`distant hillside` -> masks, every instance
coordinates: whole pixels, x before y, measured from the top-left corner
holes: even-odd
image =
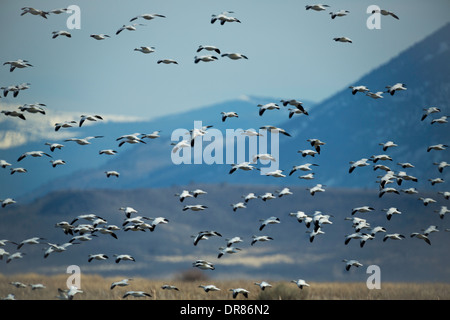
[[[440,177],[445,181],[450,179],[450,169],[439,173],[435,162],[448,161],[450,155],[449,150],[427,152],[428,146],[441,143],[448,144],[450,139],[448,124],[431,124],[431,120],[446,115],[450,112],[447,102],[450,98],[450,44],[448,39],[450,24],[435,33],[350,85],[365,85],[372,91],[386,91],[385,87],[399,82],[406,84],[407,90],[398,92],[393,96],[383,93],[384,98],[375,100],[360,92],[354,96],[348,87],[312,108],[304,104],[310,115],[295,115],[289,120],[287,107],[281,107],[282,110],[268,110],[262,116],[258,115],[257,103],[275,102],[280,99],[259,100],[253,97],[246,101],[232,101],[161,120],[161,126],[154,124],[147,131],[162,129],[164,134],[171,134],[170,128],[192,129],[194,120],[203,120],[203,125],[211,125],[226,135],[226,129],[255,128],[269,124],[278,126],[290,133],[291,137],[280,135],[279,158],[277,164],[287,175],[293,166],[309,162],[319,164],[314,168],[315,180],[309,182],[298,178],[302,173],[296,173],[281,180],[262,176],[257,172],[238,172],[229,176],[230,164],[216,165],[201,164],[191,165],[174,165],[171,160],[171,138],[167,135],[144,145],[123,146],[118,155],[108,161],[56,180],[40,188],[40,192],[56,190],[63,185],[69,188],[144,188],[187,184],[191,182],[202,183],[268,184],[279,183],[306,186],[316,182],[336,187],[374,188],[382,170],[373,171],[373,166],[358,169],[352,174],[348,174],[349,162],[382,154],[390,155],[393,161],[381,161],[376,164],[384,164],[397,173],[403,171],[417,178],[418,182],[409,186],[427,190],[445,190],[446,184],[431,185],[429,179]],[[307,139],[316,138],[325,142],[320,155],[303,157],[297,151],[312,148]],[[231,111],[238,110],[240,115],[238,119],[232,118],[223,123],[218,116],[221,110]],[[440,113],[431,115],[421,122],[423,109],[434,105],[441,109]],[[117,181],[105,178],[104,171],[113,169],[123,173]],[[383,151],[380,144],[391,140],[399,146]],[[399,166],[399,162],[411,162],[415,168],[404,169]],[[247,151],[247,159],[253,156]],[[98,133],[103,130],[99,124]],[[204,142],[204,150],[208,143]]]
[[[405,281],[418,282],[429,281],[450,282],[448,246],[450,233],[443,230],[450,227],[447,216],[441,220],[435,211],[448,202],[443,197],[428,193],[413,195],[388,194],[379,199],[377,190],[329,189],[312,197],[304,187],[291,187],[293,194],[264,202],[260,199],[251,200],[245,209],[239,209],[234,213],[230,204],[242,201],[241,197],[252,191],[258,196],[268,192],[275,192],[280,187],[272,185],[261,186],[192,184],[191,185],[163,188],[124,190],[102,190],[64,191],[54,192],[29,204],[17,204],[1,209],[0,222],[0,233],[2,238],[18,242],[33,236],[44,237],[48,242],[62,244],[72,238],[54,225],[62,220],[70,222],[79,215],[93,213],[107,220],[108,224],[114,224],[121,227],[125,217],[120,207],[130,206],[138,210],[138,216],[156,217],[163,216],[169,220],[168,224],[156,226],[154,232],[116,230],[117,240],[109,235],[99,234],[90,241],[69,247],[68,252],[52,253],[47,259],[43,258],[45,245],[25,245],[19,250],[26,254],[23,259],[5,263],[6,257],[0,263],[2,273],[30,272],[52,274],[64,274],[68,265],[79,265],[82,272],[106,275],[141,276],[156,278],[170,278],[184,271],[193,269],[192,262],[198,259],[205,259],[214,263],[216,269],[201,271],[211,278],[235,278],[282,279],[290,280],[299,277],[315,281],[363,281],[367,280],[366,267],[372,264],[380,265],[382,281]],[[345,235],[353,233],[352,222],[344,218],[355,217],[366,218],[372,227],[384,226],[388,233],[400,233],[405,235],[405,239],[400,241],[390,240],[383,242],[384,233],[378,234],[361,249],[358,240],[352,239],[348,245],[344,244]],[[317,210],[331,215],[332,224],[321,227],[325,234],[319,235],[310,243],[305,223],[299,223],[288,214],[299,210],[311,215]],[[243,251],[218,258],[219,247],[226,245],[225,238],[241,236],[244,242],[234,245]],[[440,231],[430,235],[431,247],[422,240],[410,237],[410,233],[419,232],[431,225],[437,225]],[[191,236],[202,230],[215,230],[223,236],[200,241],[195,247]],[[191,191],[199,187],[208,193],[181,202],[173,195],[186,189]],[[357,259],[365,266],[346,273],[342,259]],[[273,216],[280,218],[280,224],[269,225],[259,232],[260,220]],[[113,262],[114,254],[130,253],[137,262],[124,261],[117,264]],[[201,212],[183,211],[183,206],[189,204],[203,204],[209,208]],[[351,214],[353,208],[364,205],[374,206],[375,210],[369,213]],[[87,261],[88,254],[104,253],[111,257],[106,261]],[[267,235],[273,237],[273,241],[250,244],[253,235]],[[383,209],[396,206],[402,213],[388,220]],[[436,199],[437,203],[425,206],[418,200],[418,196],[430,196]],[[17,250],[11,243],[2,248],[12,254]],[[74,225],[91,222],[84,220],[77,220]]]

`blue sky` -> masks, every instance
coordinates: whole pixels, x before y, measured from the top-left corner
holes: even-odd
[[[18,59],[28,59],[34,67],[9,73],[9,66],[0,66],[0,86],[29,82],[32,87],[15,99],[0,99],[1,106],[37,102],[46,103],[48,109],[57,112],[112,114],[146,119],[188,110],[249,95],[320,101],[330,96],[433,32],[450,21],[448,0],[420,1],[409,0],[387,1],[329,1],[330,9],[320,12],[305,10],[305,5],[315,3],[310,1],[268,1],[264,0],[228,1],[183,0],[139,1],[2,1],[0,15],[1,62]],[[51,31],[67,29],[66,22],[69,14],[51,15],[46,19],[28,14],[20,16],[22,6],[31,6],[45,10],[66,7],[73,4],[81,8],[81,30],[71,30],[72,38],[51,38]],[[202,44],[216,45],[224,52],[241,52],[250,59],[234,61],[225,58],[209,63],[194,64],[197,47]],[[401,18],[382,17],[380,30],[370,30],[366,27],[367,7],[374,4],[394,12]],[[125,31],[116,36],[115,32],[132,18],[142,13],[160,13],[167,17],[148,21],[141,19],[134,21],[146,24],[133,32]],[[211,15],[233,10],[233,15],[242,23],[210,24]],[[329,12],[342,9],[350,10],[350,15],[332,20]],[[155,46],[156,52],[146,55],[132,50],[140,46]],[[93,33],[107,33],[112,37],[101,42],[90,38]],[[164,65],[155,63],[162,58],[171,58],[179,61],[179,65]],[[333,42],[333,37],[346,36],[353,40],[352,44]]]

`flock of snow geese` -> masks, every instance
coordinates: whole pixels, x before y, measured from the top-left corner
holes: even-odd
[[[0,259],[6,258],[6,263],[23,258],[25,253],[18,250],[31,245],[45,245],[44,260],[53,254],[67,251],[73,245],[92,240],[99,233],[117,238],[116,231],[154,231],[157,226],[169,223],[168,218],[138,216],[138,211],[130,207],[121,207],[125,217],[121,227],[109,224],[105,219],[94,214],[85,214],[77,216],[71,221],[60,221],[54,225],[72,238],[64,244],[52,243],[41,237],[34,237],[17,242],[5,239],[0,240]],[[383,170],[385,174],[379,177],[379,198],[388,193],[400,193],[398,189],[388,186],[396,181],[400,185],[403,180],[417,181],[417,179],[403,171],[396,173],[387,166],[380,163],[393,160],[386,153],[350,162],[349,175],[359,168],[374,164],[374,170]],[[398,233],[387,233],[387,228],[380,226],[374,227],[366,220],[354,214],[370,212],[376,209],[368,205],[352,208],[351,217],[344,218],[351,221],[355,232],[345,236],[345,246],[353,239],[359,239],[361,249],[368,240],[372,240],[379,233],[385,233],[383,240],[403,240],[406,236]],[[288,213],[299,222],[305,224],[308,229],[309,241],[313,242],[315,237],[324,233],[323,226],[332,224],[333,216],[317,211],[311,216],[302,211]],[[289,118],[296,114],[309,115],[299,100],[282,100],[278,103],[259,104],[259,117],[273,110],[280,110],[280,104],[284,107],[291,106]],[[245,209],[249,201],[259,198],[266,201],[294,194],[287,187],[273,193],[269,192],[258,196],[252,193],[242,196],[243,201],[231,205],[234,212]],[[369,88],[362,85],[350,86],[352,95],[363,93],[372,98],[379,99],[386,92],[391,95],[407,89],[405,84],[399,83],[387,87],[385,92],[370,92]],[[25,113],[46,115],[45,104],[37,103],[21,105],[16,111],[2,111],[3,115],[26,120]],[[138,133],[122,135],[116,139],[119,147],[125,144],[146,144],[146,140],[159,138],[160,130],[147,134]],[[239,170],[250,171],[259,169],[253,165],[259,160],[277,161],[271,154],[255,154],[251,162],[233,164],[228,173],[232,174]],[[55,124],[54,130],[58,131],[65,128],[80,127],[87,121],[93,122],[103,120],[102,115],[80,115],[79,120],[71,120]],[[46,142],[51,152],[37,151],[26,152],[18,157],[17,163],[28,157],[44,157],[53,158],[51,154],[65,146],[56,142]],[[196,136],[205,135],[209,125],[200,129],[192,129],[190,138],[173,145],[172,152],[178,152],[183,148],[193,147]],[[238,253],[241,249],[233,245],[244,241],[240,236],[226,238],[226,244],[219,248],[218,259],[225,255]],[[314,179],[313,168],[318,165],[310,162],[291,167],[289,177],[299,170],[306,173],[298,178],[308,180]],[[221,53],[220,49],[212,45],[199,45],[197,53],[206,50],[234,60],[249,58],[242,53]],[[326,143],[318,139],[308,139],[312,149],[298,151],[303,158],[320,155],[321,149]],[[21,15],[29,14],[47,19],[51,15],[66,12],[67,8],[44,11],[29,7],[24,7]],[[230,15],[232,11],[212,15],[210,24],[242,23],[240,20]],[[439,231],[437,227],[432,225],[419,232],[410,233],[410,237],[421,239],[431,246],[430,234]],[[192,236],[195,247],[200,241],[222,236],[219,232],[212,230],[203,230]],[[2,87],[4,98],[10,93],[15,99],[20,91],[29,89],[30,83]],[[193,191],[185,190],[174,195],[182,202],[188,198],[196,198],[208,192],[198,189]],[[10,65],[10,72],[34,66],[29,61],[19,59],[14,61],[7,61],[3,65]],[[66,290],[59,289],[57,298],[71,300],[76,294],[84,292],[74,286]],[[199,259],[193,262],[191,266],[204,270],[215,270],[213,262]],[[104,136],[90,136],[83,138],[72,138],[63,140],[67,142],[74,142],[81,146],[91,144],[92,140]],[[272,224],[279,224],[280,220],[276,215],[260,220],[259,232]],[[167,17],[160,14],[142,14],[130,19],[130,22],[143,19],[148,21]],[[144,24],[135,23],[119,27],[115,34],[118,35],[125,31],[133,31]],[[194,63],[215,61],[219,58],[211,54],[194,57]],[[127,291],[122,297],[152,297],[149,293],[142,291]],[[291,135],[283,129],[268,125],[260,128],[275,134]],[[115,263],[137,260],[128,254],[114,254]],[[105,253],[95,253],[88,256],[88,262],[110,259]],[[272,241],[272,237],[265,235],[254,235],[251,242],[252,246],[259,242]],[[249,290],[242,288],[232,288],[232,297],[236,298],[240,294],[248,299]],[[352,267],[361,267],[361,263],[354,259],[343,259],[347,272]],[[203,211],[208,207],[200,204],[186,205],[181,210]],[[111,283],[110,289],[128,286],[132,278]],[[422,121],[432,114],[442,112],[438,107],[425,108]],[[320,183],[308,189],[311,195],[325,191],[325,186]],[[387,220],[401,213],[396,207],[385,209]],[[239,118],[238,113],[231,111],[224,112],[220,114],[223,122],[232,117]],[[328,5],[306,5],[306,10],[323,11],[328,9]],[[133,50],[148,54],[155,52],[155,47],[141,46]],[[330,12],[331,19],[343,17],[349,14],[348,10]],[[71,38],[70,32],[63,30],[52,32],[53,39],[63,36]],[[443,150],[448,146],[444,144],[437,144],[428,147],[428,152]],[[398,146],[392,141],[379,143],[384,151]],[[303,279],[291,280],[301,289],[311,286]],[[265,174],[277,178],[287,177],[282,170],[277,170]],[[214,285],[198,285],[206,292],[222,290]],[[266,281],[254,282],[262,291],[273,286]],[[10,174],[27,173],[26,169],[22,167],[11,167]],[[11,198],[1,200],[2,208],[12,205],[17,202]],[[111,37],[106,34],[93,34],[89,36],[96,40],[104,40]],[[431,120],[433,124],[447,124],[447,116]],[[449,164],[443,161],[435,164],[441,174]],[[443,206],[438,211],[441,220],[450,211],[447,207]],[[99,154],[114,155],[118,152],[113,149],[99,150]],[[105,171],[106,177],[120,177],[119,171]],[[156,63],[179,64],[173,59],[159,59]],[[60,159],[51,160],[52,166],[64,165],[65,161]],[[395,14],[383,9],[380,14],[399,19]],[[353,43],[348,37],[335,37],[335,41]],[[0,159],[0,167],[5,168],[12,166],[8,161]],[[425,206],[437,200],[419,197]],[[408,194],[418,194],[415,188],[400,190]],[[31,290],[46,288],[44,284],[32,284]],[[161,289],[170,290],[180,290],[175,286],[166,284]],[[430,179],[432,185],[445,182],[442,178]],[[16,252],[9,253],[4,248],[8,245],[15,246]],[[16,287],[27,287],[22,282],[10,282]],[[414,166],[408,163],[397,163],[405,169]],[[450,192],[438,192],[448,200],[450,196]],[[260,134],[253,131],[244,131],[248,136]],[[10,294],[5,299],[14,299],[14,295]],[[77,224],[77,221],[87,222]]]

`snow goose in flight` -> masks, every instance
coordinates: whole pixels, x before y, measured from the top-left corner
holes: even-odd
[[[143,53],[146,54],[152,53],[155,52],[155,47],[151,46],[140,46],[142,47],[134,48],[134,51],[138,51]]]
[[[195,267],[196,267],[203,270],[215,270],[215,268],[213,264],[212,263],[205,260],[197,260],[192,264],[194,268]]]
[[[442,116],[442,117],[434,119],[431,122],[431,124],[437,123],[440,124],[448,123],[448,116]]]
[[[224,121],[228,118],[236,117],[237,118],[239,117],[237,113],[232,111],[230,112],[221,112],[222,116],[222,122],[226,122]]]
[[[372,161],[366,158],[362,158],[362,159],[355,161],[351,161],[350,163],[351,165],[349,169],[349,173],[351,173],[356,169],[354,168],[368,166],[371,165],[367,162],[370,161]]]
[[[197,50],[197,52],[199,52],[203,50],[212,51],[214,51],[219,54],[221,53],[219,48],[215,47],[217,46],[207,45],[200,45]]]
[[[384,93],[381,91],[377,92],[367,92],[366,95],[374,99],[378,99],[383,98],[382,94]]]
[[[47,287],[43,284],[39,283],[35,284],[30,284],[31,290],[35,290],[44,289]]]
[[[143,139],[146,138],[151,139],[155,139],[160,137],[159,133],[161,132],[160,130],[156,130],[151,133],[147,134],[141,134],[141,138]]]
[[[140,24],[134,23],[136,24],[128,25],[124,25],[120,28],[117,30],[116,35],[117,35],[123,31],[123,30],[134,31],[136,30],[136,26],[144,26],[144,24]]]
[[[311,9],[317,11],[322,11],[329,7],[329,5],[323,4],[315,4],[313,5],[307,5],[305,6],[306,10],[310,10]]]
[[[272,193],[268,192],[266,192],[266,193],[260,196],[259,197],[264,201],[270,200],[272,199],[276,199],[276,198]]]
[[[374,207],[369,206],[365,205],[367,206],[356,207],[352,209],[352,213],[351,214],[353,215],[358,212],[364,213],[365,212],[370,212],[376,209],[372,208]]]
[[[412,188],[403,189],[399,191],[406,193],[407,194],[417,194],[418,192],[416,188],[411,187]]]
[[[164,290],[172,290],[179,291],[179,288],[173,285],[164,284],[166,285],[162,285],[161,288]]]
[[[357,267],[359,267],[364,266],[358,261],[353,259],[347,260],[349,259],[344,259],[341,261],[346,263],[346,267],[345,268],[348,272],[352,266]]]
[[[166,16],[160,14],[154,13],[152,14],[144,14],[134,17],[131,20],[130,18],[130,22],[137,20],[138,18],[142,18],[146,20],[152,20],[158,17],[162,18],[166,18]]]
[[[180,202],[182,202],[188,197],[193,197],[193,195],[187,190],[183,190],[180,194],[178,193],[175,194],[175,196],[179,197]]]
[[[392,159],[389,155],[383,154],[379,154],[381,155],[372,155],[369,159],[375,163],[381,160],[382,161],[388,161],[386,160],[392,161]]]
[[[8,243],[11,243],[17,245],[17,243],[7,239],[3,239],[1,240],[0,241],[0,247],[4,246]]]
[[[372,238],[373,237],[377,234],[376,233],[382,232],[386,232],[386,228],[381,226],[376,226],[378,227],[375,227],[370,230]]]
[[[277,191],[278,195],[279,198],[280,196],[280,198],[287,195],[291,195],[293,194],[289,188],[287,187],[283,188],[281,191]]]
[[[162,60],[158,60],[157,63],[158,64],[162,64],[160,63],[167,64],[177,64],[179,63],[175,60],[171,59],[160,59]]]
[[[182,210],[184,211],[188,210],[197,211],[202,211],[206,209],[207,207],[208,209],[208,207],[204,205],[199,204],[197,205],[185,205]]]
[[[24,117],[23,113],[16,111],[2,110],[1,113],[2,113],[6,116],[17,117],[23,120],[26,120],[25,115]]]
[[[260,129],[267,130],[271,132],[272,134],[277,133],[281,133],[287,136],[292,136],[283,129],[272,125],[266,125],[264,126],[260,127]]]
[[[115,176],[117,179],[120,175],[120,173],[114,170],[109,170],[111,171],[107,171],[103,172],[105,173],[107,178],[112,177],[110,176]]]
[[[147,293],[143,291],[129,291],[125,293],[122,298],[125,298],[129,296],[138,297],[152,297],[151,294]]]
[[[90,37],[94,38],[96,40],[105,40],[106,38],[110,38],[110,36],[106,34],[91,34]]]
[[[221,25],[224,25],[226,21],[227,22],[235,22],[242,23],[236,18],[228,16],[228,14],[233,13],[235,13],[232,11],[225,11],[219,14],[213,14],[211,17],[211,24],[213,24],[217,21],[219,21]]]
[[[2,87],[0,88],[1,90],[2,88],[4,97],[8,97],[7,96],[9,92],[13,92],[13,97],[17,97],[20,91],[23,90],[29,89],[30,83],[23,83],[19,85],[14,85],[6,87]]]
[[[309,171],[313,170],[309,167],[314,166],[319,166],[316,164],[306,163],[306,164],[294,166],[293,167],[289,174],[289,176],[291,175],[298,170],[305,171]]]
[[[400,194],[399,191],[392,187],[385,187],[381,189],[380,188],[379,194],[379,198],[380,198],[386,193],[391,193]]]
[[[249,193],[246,195],[241,197],[244,198],[244,202],[247,203],[248,203],[249,200],[255,199],[259,198],[253,193]]]
[[[438,213],[440,218],[443,219],[445,215],[445,214],[450,213],[450,208],[449,210],[447,206],[441,206],[440,210],[437,210],[433,211]]]
[[[131,278],[125,278],[127,279],[123,279],[119,281],[113,282],[110,287],[111,290],[115,288],[117,286],[122,287],[127,286],[131,283],[128,282],[134,280]]]
[[[169,220],[167,218],[163,217],[158,217],[154,218],[149,218],[150,221],[152,221],[149,228],[151,232],[153,232],[157,225],[161,224],[165,224],[169,223]]]
[[[357,85],[359,86],[351,86],[348,88],[352,89],[352,94],[354,95],[358,92],[368,92],[369,90],[366,86],[362,85]]]
[[[117,154],[117,151],[112,149],[102,149],[104,150],[100,150],[99,152],[100,156],[102,154],[110,155],[114,155]]]
[[[364,234],[360,233],[361,232],[358,232],[354,233],[345,235],[345,242],[344,240],[345,245],[349,245],[347,244],[353,239],[360,239],[362,238]]]
[[[232,60],[248,59],[249,58],[245,55],[240,53],[225,53],[220,55],[222,56],[220,57],[227,57]]]
[[[320,184],[318,184],[313,187],[309,188],[306,189],[309,190],[310,194],[313,196],[316,194],[314,193],[321,192],[325,192],[324,185]]]
[[[380,10],[374,10],[373,9],[372,14],[375,13],[381,13],[382,15],[387,16],[389,15],[398,20],[399,20],[399,18],[396,14],[392,12],[387,10],[382,9]]]
[[[427,244],[431,245],[431,241],[429,239],[427,235],[421,233],[415,232],[411,233],[410,236],[411,238],[416,237],[416,238],[424,240]]]
[[[20,252],[16,252],[8,256],[8,260],[7,258],[6,263],[10,263],[12,260],[19,259],[24,258],[22,257],[26,254],[21,252]]]
[[[109,257],[105,254],[99,253],[101,254],[89,254],[88,258],[88,262],[90,262],[95,259],[96,260],[107,260],[108,258]]]
[[[203,190],[199,189],[195,189],[197,190],[192,191],[192,196],[193,194],[194,198],[196,198],[200,195],[207,194],[207,192]]]
[[[40,240],[45,240],[45,238],[39,237],[31,237],[33,238],[26,239],[20,242],[17,247],[17,250],[21,249],[23,245],[28,244],[28,245],[41,244]]]
[[[57,143],[52,143],[46,142],[45,145],[48,145],[50,147],[50,151],[53,152],[54,152],[55,149],[57,149],[61,150],[62,147],[64,147],[64,145]]]
[[[231,244],[238,243],[243,242],[243,241],[240,236],[236,236],[234,237],[225,239],[227,242],[227,247],[229,247],[233,245]]]
[[[2,208],[4,208],[8,205],[10,205],[16,203],[16,201],[11,198],[7,198],[3,200],[0,200]]]
[[[242,249],[235,247],[229,246],[231,247],[226,246],[228,247],[220,247],[219,249],[220,251],[218,255],[218,259],[219,259],[225,254],[231,254],[236,253],[242,250]]]
[[[251,293],[247,290],[242,288],[231,288],[233,289],[229,289],[229,291],[232,291],[232,295],[233,299],[235,299],[237,298],[238,294],[242,294],[245,298],[248,298],[248,294]]]
[[[246,171],[250,171],[256,169],[257,171],[257,168],[253,166],[252,166],[250,162],[242,162],[244,163],[234,164],[231,165],[232,167],[229,172],[229,174],[231,174],[235,172],[236,170],[240,169]]]
[[[79,122],[79,127],[81,127],[84,122],[87,121],[94,121],[103,120],[103,118],[99,115],[81,115],[81,120]]]
[[[61,127],[62,128],[67,128],[74,127],[77,123],[77,122],[73,120],[71,121],[67,121],[60,123],[55,123],[55,131],[59,131]]]
[[[24,168],[21,167],[17,168],[11,168],[11,172],[10,173],[11,175],[17,172],[20,173],[25,173],[28,171]]]
[[[302,223],[308,216],[305,212],[301,211],[296,211],[298,212],[293,212],[289,213],[289,216],[295,217],[299,223]]]
[[[336,12],[330,12],[331,18],[334,19],[337,17],[341,17],[345,16],[349,13],[351,13],[347,10],[340,10]]]
[[[406,85],[401,83],[396,83],[395,85],[391,86],[386,86],[386,87],[388,90],[386,92],[391,94],[392,96],[394,95],[396,91],[402,91],[407,90]]]
[[[210,291],[220,291],[220,289],[214,285],[199,285],[198,287],[203,289],[204,291],[208,293]]]
[[[301,153],[302,154],[302,158],[303,157],[309,156],[307,155],[314,157],[317,153],[318,155],[318,152],[314,150],[306,149],[304,150],[298,150],[297,153]]]
[[[71,141],[75,142],[80,145],[88,145],[92,143],[88,140],[90,140],[98,138],[103,138],[103,136],[88,136],[90,137],[80,138],[70,138],[63,141],[67,141],[65,142]]]
[[[437,145],[432,145],[427,148],[427,152],[431,152],[429,151],[434,150],[440,151],[444,150],[449,146],[445,144],[435,144]]]
[[[232,208],[233,206],[233,211],[236,212],[238,208],[239,209],[243,209],[247,208],[244,202],[239,202],[235,204],[231,204]]]
[[[401,240],[405,238],[405,236],[401,234],[397,233],[392,233],[394,234],[386,234],[383,239],[384,243],[387,239],[397,240]]]
[[[310,173],[308,174],[302,175],[298,177],[300,179],[311,180],[315,178],[315,176],[314,178],[315,173]]]
[[[399,146],[392,141],[388,141],[384,143],[379,143],[379,145],[383,146],[383,151],[385,151],[389,148],[395,147]]]
[[[70,224],[72,225],[77,221],[81,219],[88,220],[86,221],[91,221],[91,222],[99,218],[102,218],[97,215],[93,214],[85,214],[81,215],[78,215],[78,216],[74,218]]]
[[[305,232],[310,234],[309,239],[310,242],[312,243],[317,235],[324,234],[326,233],[324,232],[319,228],[316,230],[311,231],[309,230]]]
[[[270,172],[267,172],[263,175],[275,177],[278,178],[283,178],[287,176],[282,173],[284,171],[282,170],[278,169]]]
[[[138,133],[134,133],[136,134],[132,134],[124,135],[122,136],[117,138],[116,141],[123,140],[119,143],[119,147],[126,143],[132,144],[136,144],[141,143],[146,144],[146,142],[139,138],[138,135],[141,135]]]
[[[59,165],[65,165],[66,163],[65,161],[61,159],[56,159],[58,160],[51,160],[50,162],[52,163],[52,167],[54,168]]]
[[[262,105],[264,104],[258,104],[257,107],[259,107],[259,114],[261,117],[266,110],[273,110],[275,109],[279,110],[280,108],[277,104],[272,102],[273,103],[269,103]]]
[[[31,152],[26,152],[21,155],[18,159],[17,161],[19,162],[24,159],[24,158],[28,156],[37,157],[42,157],[44,155],[48,157],[52,158],[52,156],[42,151],[29,151]]]
[[[309,114],[305,111],[299,110],[301,109],[294,108],[290,108],[288,109],[289,111],[289,119],[290,119],[296,114],[303,114],[307,115]]]
[[[402,214],[400,213],[402,212],[397,209],[399,208],[391,207],[387,209],[383,209],[381,210],[386,212],[386,216],[389,221],[393,215],[396,214]]]
[[[211,230],[212,231],[201,231],[196,234],[197,235],[190,236],[194,238],[194,243],[193,241],[194,246],[196,246],[200,240],[206,240],[210,238],[208,237],[216,236],[221,237],[223,236],[219,233],[215,231]]]
[[[174,143],[170,144],[175,146],[172,149],[172,153],[176,153],[177,151],[183,149],[181,148],[186,148],[191,147],[191,142],[188,140],[181,140],[180,142],[176,143]]]
[[[443,197],[447,200],[449,200],[450,198],[450,191],[440,191],[437,193],[443,195]]]
[[[48,12],[31,7],[25,7],[21,8],[22,11],[21,16],[25,15],[25,14],[29,13],[33,15],[40,16],[46,19],[47,19],[47,15],[49,15],[49,12]]]
[[[33,67],[27,60],[17,59],[19,60],[12,61],[8,61],[3,64],[4,65],[10,64],[10,72],[12,72],[17,68],[21,69],[29,67]]]
[[[2,248],[0,248],[0,260],[3,260],[4,255],[5,256],[9,256],[10,254],[10,253],[6,251]]]
[[[264,236],[258,236],[254,235],[253,234],[252,239],[251,245],[253,246],[256,242],[260,241],[261,242],[265,242],[273,240],[273,238],[272,237],[263,235]]]
[[[257,136],[263,136],[263,135],[253,130],[249,129],[247,130],[242,130],[241,135],[246,135],[250,137]]]
[[[421,121],[422,121],[429,115],[433,113],[436,113],[441,112],[441,109],[436,107],[431,107],[427,108],[422,109],[425,111],[423,115],[422,116]]]
[[[210,62],[218,60],[218,58],[216,56],[212,55],[204,55],[200,56],[195,56],[194,59],[194,63],[197,64],[201,61],[204,62]]]
[[[261,289],[263,291],[266,289],[264,288],[269,288],[273,286],[269,283],[265,281],[260,281],[262,282],[254,282],[255,285],[258,285]]]
[[[1,161],[0,159],[0,165],[2,168],[6,168],[7,166],[11,166],[11,164],[7,162],[8,161],[2,159]]]
[[[310,142],[311,146],[314,147],[318,154],[320,154],[320,150],[321,150],[320,146],[327,144],[319,139],[307,139],[308,142]]]
[[[51,253],[56,252],[62,252],[66,251],[69,246],[76,244],[79,244],[75,242],[68,242],[61,245],[56,244],[48,243],[49,247],[47,249],[44,254],[44,258],[47,258]]]
[[[260,219],[261,224],[259,228],[260,232],[261,231],[265,228],[264,227],[270,224],[278,224],[280,223],[280,219],[276,217],[273,216],[266,219]]]
[[[431,185],[434,185],[440,183],[444,183],[444,180],[441,178],[436,178],[432,179],[429,179],[427,180],[431,182]]]
[[[290,105],[295,107],[300,111],[306,115],[308,115],[308,112],[304,109],[303,104],[304,103],[295,99],[285,100],[283,99],[279,101],[285,106]]]
[[[59,30],[61,31],[53,31],[52,34],[52,39],[54,39],[58,37],[59,36],[64,36],[68,38],[71,38],[72,36],[70,32],[63,30]]]
[[[131,261],[135,262],[135,258],[128,254],[121,254],[119,255],[115,254],[114,256],[116,257],[115,262],[118,263],[121,261]]]
[[[253,163],[257,163],[256,162],[258,159],[266,161],[272,161],[276,162],[276,158],[274,157],[270,154],[265,153],[261,153],[259,154],[255,154],[252,158]]]
[[[19,110],[23,112],[36,113],[40,113],[44,115],[46,114],[45,110],[41,107],[47,105],[40,103],[36,103],[30,105],[26,104],[22,106],[19,107]]]
[[[301,289],[303,289],[303,287],[310,287],[310,286],[306,281],[302,279],[297,279],[299,280],[292,280],[290,281],[294,283]]]
[[[352,40],[350,38],[346,37],[336,37],[332,39],[337,42],[352,43]]]

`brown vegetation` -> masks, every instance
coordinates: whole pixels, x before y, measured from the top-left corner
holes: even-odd
[[[380,290],[369,290],[364,283],[333,283],[311,282],[309,288],[299,289],[295,284],[288,281],[271,281],[272,287],[263,291],[251,280],[219,280],[197,279],[193,281],[187,281],[180,278],[175,280],[157,280],[141,278],[134,278],[127,287],[117,287],[110,289],[111,283],[125,278],[120,276],[107,278],[97,275],[81,275],[81,288],[84,292],[76,295],[74,300],[121,300],[126,292],[130,290],[140,290],[151,294],[153,298],[140,298],[128,297],[124,299],[184,300],[233,300],[229,289],[241,287],[250,291],[248,300],[450,300],[450,284],[438,283],[382,283]],[[44,276],[37,274],[24,274],[11,276],[0,275],[0,298],[4,298],[10,293],[14,294],[17,300],[56,300],[58,293],[58,288],[65,289],[66,285],[67,275]],[[215,284],[221,291],[207,293],[198,285]],[[29,284],[43,283],[47,288],[32,290]],[[19,281],[29,286],[25,288],[15,288],[10,282]],[[175,285],[179,290],[165,290],[160,287],[165,284]],[[237,299],[246,299],[239,295]]]

